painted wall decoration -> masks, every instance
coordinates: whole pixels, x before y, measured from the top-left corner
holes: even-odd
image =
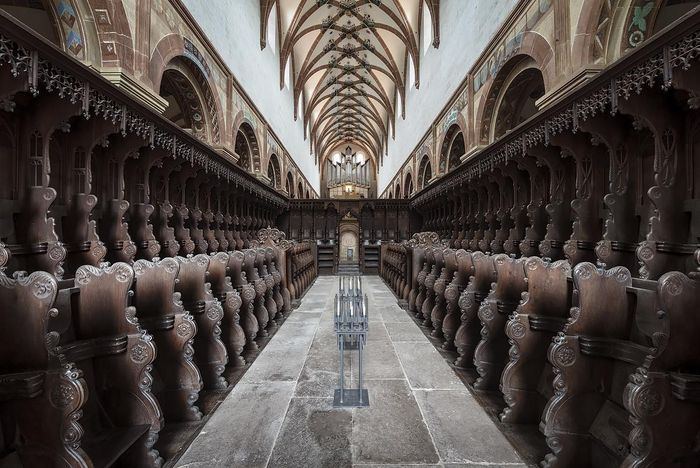
[[[551,8],[552,0],[533,0],[530,6],[525,13],[508,32],[501,43],[495,49],[491,55],[474,76],[474,93],[478,92],[489,79],[495,77],[503,65],[512,57],[518,53],[522,44],[523,33],[532,30]]]
[[[76,9],[71,0],[54,0],[54,6],[59,20],[59,24],[66,50],[79,58],[85,58],[83,34],[80,28],[80,23]]]

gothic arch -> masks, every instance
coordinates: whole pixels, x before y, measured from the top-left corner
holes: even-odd
[[[523,116],[529,117],[534,114],[532,107],[535,101],[545,94],[548,88],[543,74],[537,63],[530,55],[518,55],[506,63],[494,80],[488,91],[480,104],[476,122],[479,122],[478,139],[481,144],[489,144],[509,130],[526,120]],[[504,105],[510,107],[512,112],[520,112],[516,115],[511,115],[509,121]],[[529,108],[525,109],[526,104]]]
[[[190,48],[196,48],[190,41],[186,43],[182,36],[174,34],[163,37],[154,50],[149,65],[149,77],[153,84],[155,90],[161,90],[163,86],[163,80],[168,78],[168,72],[174,70],[186,77],[190,84],[191,89],[198,95],[201,102],[202,113],[206,115],[210,129],[208,142],[215,144],[221,143],[220,124],[223,120],[221,106],[218,89],[205,62],[198,63],[188,57],[193,54],[186,50],[186,45]]]
[[[429,182],[433,177],[431,162],[429,157],[426,153],[422,158],[419,165],[418,174],[418,184],[417,189],[422,190]]]
[[[400,199],[401,197],[401,185],[399,181],[398,180],[394,188],[394,198],[396,199]]]
[[[445,173],[459,165],[461,161],[461,157],[465,154],[465,134],[462,128],[458,123],[453,123],[445,133],[440,148],[439,173]]]
[[[297,185],[297,189],[296,194],[298,198],[303,198],[303,193],[304,193],[303,189],[303,185],[301,181],[299,181]]]
[[[261,168],[259,144],[253,128],[249,121],[244,120],[237,129],[234,145],[234,152],[239,156],[238,165],[249,172],[260,172]]]
[[[612,22],[612,17],[614,13],[614,9],[610,8],[611,4],[608,0],[585,0],[580,12],[580,15],[576,27],[575,35],[573,39],[571,60],[574,70],[596,63],[604,58],[607,45],[607,40]]]
[[[277,155],[273,153],[269,159],[267,171],[267,175],[270,179],[272,186],[276,188],[281,188],[281,171],[279,161]]]
[[[406,199],[410,197],[412,193],[414,188],[413,185],[413,177],[411,172],[408,172],[405,177],[404,184],[404,193],[402,197]]]
[[[486,86],[481,92],[483,93],[479,102],[475,121],[480,123],[481,127],[476,129],[477,144],[484,145],[490,143],[489,136],[489,131],[496,108],[496,101],[504,87],[504,83],[511,75],[514,69],[524,61],[530,60],[542,74],[545,94],[551,90],[557,81],[554,64],[554,51],[546,39],[536,32],[529,31],[522,34],[520,53],[514,56],[503,65],[494,78],[490,79]]]
[[[285,188],[290,198],[295,198],[295,194],[294,189],[295,189],[293,177],[291,172],[287,172],[286,178],[285,181]]]

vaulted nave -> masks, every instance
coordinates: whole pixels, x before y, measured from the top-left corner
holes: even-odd
[[[0,468],[87,467],[403,467],[700,468],[700,174],[700,0],[0,0]]]

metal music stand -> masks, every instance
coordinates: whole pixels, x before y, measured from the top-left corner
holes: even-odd
[[[362,294],[362,282],[360,276],[346,277],[340,276],[339,281],[339,288],[335,298],[334,328],[336,332],[340,363],[339,388],[334,391],[334,407],[369,407],[369,398],[367,389],[362,389],[363,369],[363,350],[367,340],[368,326],[368,303],[367,296]],[[358,388],[352,389],[346,389],[344,379],[344,354],[346,350],[358,350]]]

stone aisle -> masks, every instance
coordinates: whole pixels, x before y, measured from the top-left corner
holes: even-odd
[[[222,403],[178,462],[179,467],[330,467],[413,466],[454,468],[461,467],[526,467],[512,447],[406,312],[397,305],[395,297],[378,276],[362,277],[370,308],[370,329],[365,356],[365,378],[370,397],[370,408],[336,409],[332,407],[333,392],[338,382],[338,362],[332,315],[337,278],[320,277],[233,390]],[[346,359],[348,374],[352,369],[354,355]]]

